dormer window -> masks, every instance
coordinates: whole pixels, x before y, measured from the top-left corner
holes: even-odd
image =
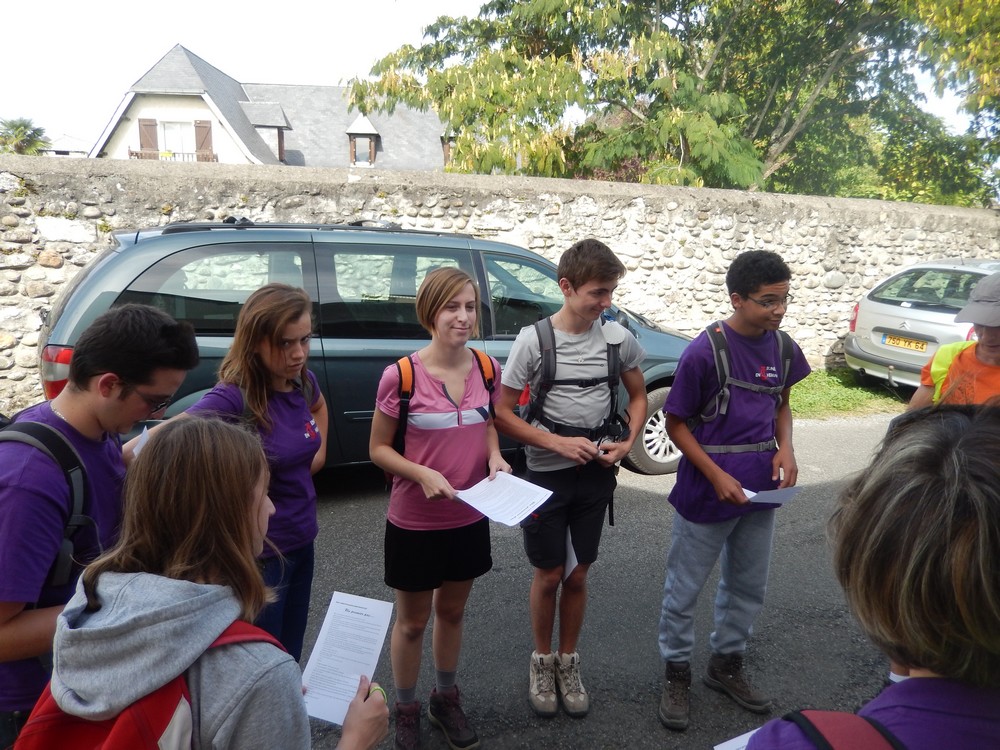
[[[346,132],[349,138],[349,155],[350,165],[354,167],[374,167],[380,135],[365,115],[359,115]]]

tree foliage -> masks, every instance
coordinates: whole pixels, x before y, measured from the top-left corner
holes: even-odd
[[[895,134],[889,130],[905,121],[887,115],[893,108],[910,111],[918,95],[911,70],[926,24],[913,7],[919,0],[487,0],[477,18],[440,18],[425,29],[425,44],[402,48],[375,63],[371,78],[351,81],[351,104],[364,112],[401,105],[437,111],[454,139],[452,170],[633,180],[654,183],[773,189],[810,185],[824,191],[851,192],[851,180],[864,179],[855,189],[902,195],[900,169],[890,168],[898,144],[920,142],[922,196],[981,196],[974,169],[948,185],[935,185],[935,144],[957,161],[982,158],[971,143],[951,142],[925,125]]]
[[[441,18],[424,30],[428,42],[420,48],[404,47],[375,64],[372,72],[376,79],[352,81],[351,103],[362,111],[406,105],[422,109],[433,107],[454,133],[453,169],[562,176],[595,170],[614,170],[630,160],[640,159],[644,180],[677,184],[704,184],[707,175],[711,181],[747,186],[760,177],[760,163],[749,140],[742,135],[738,124],[744,113],[742,102],[730,93],[700,90],[698,80],[686,69],[683,48],[672,33],[654,23],[642,5],[611,0],[493,0],[483,6],[478,18]],[[588,118],[578,136],[564,118],[574,108]]]
[[[919,44],[918,50],[924,57],[925,64],[936,76],[939,91],[949,86],[958,89],[965,96],[965,107],[976,119],[976,125],[985,130],[992,138],[993,155],[1000,155],[1000,3],[988,0],[907,0],[907,8],[911,15],[926,28],[927,32]]]
[[[30,119],[22,118],[0,120],[0,153],[13,153],[27,155],[36,155],[44,148],[48,147],[50,143],[45,134],[44,128],[36,126]]]

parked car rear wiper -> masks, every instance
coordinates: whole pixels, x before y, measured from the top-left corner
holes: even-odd
[[[932,302],[917,300],[903,300],[901,303],[910,307],[933,310],[953,310],[957,312],[962,307],[947,303],[939,302]]]

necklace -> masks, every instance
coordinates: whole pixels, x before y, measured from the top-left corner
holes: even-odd
[[[575,356],[577,363],[583,363],[585,359],[584,353],[581,351],[576,342],[571,341],[568,334],[563,333],[565,337],[564,341],[566,345],[571,350],[570,354]]]
[[[50,407],[53,413],[60,419],[68,424],[69,420],[57,409],[53,403],[50,403]]]

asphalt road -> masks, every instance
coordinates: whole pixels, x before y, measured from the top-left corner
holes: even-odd
[[[622,470],[615,505],[615,527],[605,527],[600,558],[591,570],[589,606],[580,645],[584,682],[591,695],[591,712],[585,719],[535,717],[526,700],[528,663],[532,647],[526,606],[531,569],[524,556],[519,529],[492,524],[494,569],[477,583],[469,600],[459,677],[466,712],[485,748],[663,748],[690,750],[708,748],[760,725],[763,721],[702,684],[699,678],[707,663],[712,601],[717,577],[710,580],[698,605],[691,726],[681,734],[664,729],[656,717],[663,671],[657,648],[657,629],[672,511],[665,499],[673,483],[673,477],[645,477]],[[831,571],[824,526],[846,477],[863,468],[886,428],[890,416],[796,422],[795,437],[801,493],[779,512],[767,599],[745,658],[756,685],[775,699],[774,717],[801,706],[853,710],[879,692],[887,666],[852,621]],[[380,472],[372,467],[324,472],[318,477],[320,526],[311,618],[304,659],[312,647],[333,590],[392,601],[392,592],[382,583],[382,538],[387,497]],[[314,720],[313,743],[316,748],[335,748],[340,728]],[[428,633],[418,692],[424,702],[434,683]],[[423,717],[424,747],[431,750],[448,748],[440,732],[431,728]],[[392,695],[387,639],[376,676]],[[392,748],[391,731],[382,748]]]

